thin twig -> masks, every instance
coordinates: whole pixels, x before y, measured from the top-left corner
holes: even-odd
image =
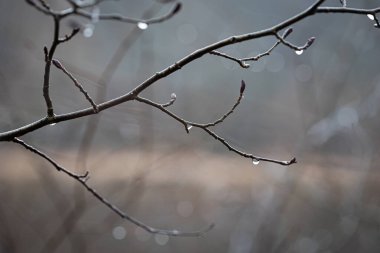
[[[50,8],[48,9],[42,6],[41,6],[34,1],[36,0],[25,0],[27,3],[39,11],[47,15],[51,15],[50,16],[54,15],[54,11]]]
[[[171,96],[170,100],[166,103],[160,105],[165,108],[165,107],[169,107],[169,106],[173,105],[176,100],[177,97],[175,93],[172,93]]]
[[[377,14],[372,14],[374,18],[375,24],[373,25],[377,28],[380,28],[380,25],[379,20],[376,15]]]
[[[43,97],[44,97],[47,109],[47,117],[50,118],[54,118],[54,111],[52,102],[50,96],[49,92],[50,84],[50,76],[51,62],[56,49],[59,43],[59,38],[60,22],[59,18],[55,17],[54,18],[54,32],[53,41],[49,50],[48,51],[46,47],[44,48],[45,56],[45,68],[44,72],[43,93]]]
[[[360,15],[375,14],[380,13],[380,7],[375,8],[371,9],[350,8],[336,7],[318,7],[315,11],[315,13],[331,13],[350,14],[356,14]]]
[[[259,161],[264,161],[274,163],[285,166],[288,166],[297,162],[296,158],[292,158],[291,160],[287,161],[281,161],[273,159],[262,157],[257,156],[243,152],[232,146],[223,138],[219,136],[214,132],[211,130],[207,128],[201,128],[216,139],[229,149],[229,150],[234,152],[240,155],[241,156],[251,159],[258,162]]]
[[[112,14],[100,14],[98,17],[99,20],[109,20],[118,21],[126,23],[136,24],[140,23],[144,23],[148,25],[150,24],[159,23],[163,22],[169,19],[179,12],[182,6],[181,2],[177,2],[173,8],[166,14],[162,15],[162,16],[149,19],[145,19],[131,18],[118,13]],[[74,9],[73,15],[74,14],[79,15],[79,16],[90,19],[92,18],[92,14],[90,12],[77,8],[79,9]]]
[[[14,138],[12,141],[21,145],[28,150],[38,155],[46,160],[54,166],[59,172],[63,172],[69,176],[80,180],[84,180],[88,177],[89,173],[88,171],[84,174],[83,175],[75,174],[75,173],[68,170],[61,166],[54,160],[44,153],[42,152],[18,138]]]
[[[80,28],[75,28],[71,31],[73,32],[69,35],[65,35],[65,37],[61,38],[59,38],[59,43],[63,43],[68,41],[72,39],[80,30]]]
[[[49,11],[50,11],[50,5],[44,0],[38,0],[42,6],[44,8]]]
[[[250,65],[246,63],[241,59],[236,58],[228,55],[224,53],[214,50],[215,51],[211,51],[209,54],[223,57],[224,58],[229,59],[236,62],[243,68],[249,68],[250,66]]]
[[[296,51],[301,51],[305,50],[311,46],[315,40],[315,37],[313,37],[309,38],[307,42],[302,46],[297,46],[289,42],[276,33],[274,33],[275,37],[283,44]]]
[[[216,126],[216,125],[221,123],[230,115],[231,115],[240,103],[244,95],[244,93],[246,85],[243,79],[241,82],[240,94],[237,100],[230,110],[226,113],[220,118],[213,122],[201,125],[202,127],[207,128],[212,126]]]
[[[240,89],[240,94],[237,100],[230,110],[224,114],[221,118],[211,123],[203,124],[192,122],[185,119],[177,115],[165,108],[160,104],[154,102],[148,99],[137,96],[135,100],[149,105],[154,107],[160,110],[174,119],[185,126],[187,133],[189,133],[189,126],[199,128],[203,130],[220,142],[230,150],[243,157],[251,159],[257,161],[262,161],[274,163],[286,166],[296,163],[296,159],[294,158],[288,161],[281,161],[269,158],[261,157],[246,153],[241,151],[237,149],[231,145],[224,139],[208,128],[219,124],[224,121],[227,117],[233,113],[236,108],[240,103],[243,96],[245,90],[245,86],[246,86],[244,81],[242,81]]]
[[[36,3],[35,0],[25,0],[28,4],[35,8],[39,11],[47,15],[52,16],[61,20],[62,19],[72,15],[77,15],[89,19],[93,18],[93,14],[83,9],[85,9],[97,5],[93,3],[89,4],[85,4],[81,5],[72,0],[68,1],[72,6],[72,8],[65,9],[61,11],[57,11],[50,9],[52,8],[47,9],[44,7]],[[151,24],[160,23],[165,21],[171,18],[175,15],[181,10],[182,6],[182,2],[176,2],[172,9],[167,13],[161,16],[148,19],[131,18],[118,13],[104,14],[100,14],[98,17],[99,20],[109,20],[122,22],[127,23],[136,24],[140,23]],[[97,2],[103,2],[102,0]]]
[[[251,66],[247,63],[245,62],[250,61],[257,61],[262,57],[270,55],[270,53],[282,42],[279,40],[270,48],[266,51],[258,55],[253,57],[241,58],[241,59],[233,57],[221,52],[215,50],[210,52],[210,54],[220,56],[231,60],[236,62],[243,68],[248,68]],[[292,28],[288,28],[284,33],[283,35],[283,39],[285,39],[293,30]]]
[[[68,176],[78,182],[89,192],[102,203],[119,216],[123,219],[127,220],[139,227],[150,233],[156,234],[160,234],[172,236],[193,237],[198,237],[202,236],[213,228],[215,224],[211,224],[205,228],[197,231],[189,231],[191,232],[184,231],[172,230],[160,229],[149,226],[135,218],[129,215],[116,206],[114,205],[99,193],[92,187],[87,183],[89,173],[87,172],[83,175],[79,175],[74,173],[60,165],[54,160],[44,153],[30,145],[21,140],[15,137],[12,141],[22,146],[33,153],[38,155],[46,160],[51,164],[59,171],[64,172]]]
[[[78,81],[70,72],[65,69],[65,68],[58,60],[54,59],[52,61],[55,67],[61,70],[72,80],[74,84],[80,91],[82,93],[92,106],[95,113],[99,112],[98,111],[98,107],[95,103],[91,97],[88,93]]]
[[[162,105],[154,102],[148,99],[138,96],[135,99],[136,101],[144,103],[150,105],[159,109],[170,116],[171,117],[184,125],[186,132],[189,133],[189,131],[188,126],[193,124],[192,122],[184,120],[180,117],[173,113],[169,111]]]

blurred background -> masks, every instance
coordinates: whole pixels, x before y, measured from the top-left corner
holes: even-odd
[[[44,151],[64,166],[78,172],[91,171],[89,184],[126,212],[152,226],[167,229],[196,230],[214,222],[216,227],[202,238],[171,238],[160,235],[152,235],[121,219],[41,158],[12,143],[0,143],[0,252],[307,252],[380,252],[379,139],[380,77],[379,73],[380,33],[366,16],[320,14],[299,22],[288,39],[301,46],[312,36],[316,37],[315,43],[301,55],[280,44],[271,55],[251,64],[251,68],[243,69],[234,62],[212,55],[204,56],[144,91],[144,96],[160,103],[167,102],[173,92],[178,99],[170,109],[187,119],[198,122],[209,122],[218,118],[231,108],[239,93],[240,83],[243,78],[247,85],[245,96],[235,113],[214,130],[236,147],[249,153],[286,161],[295,156],[299,162],[289,168],[262,162],[257,165],[230,152],[211,137],[194,128],[187,135],[182,126],[157,110],[136,102],[122,104],[98,115],[47,126],[23,137],[26,142]],[[73,26],[81,26],[81,34],[59,47],[55,55],[81,83],[98,103],[124,94],[152,75],[197,49],[230,36],[256,31],[275,25],[307,8],[314,1],[183,0],[183,9],[165,23],[150,25],[144,31],[134,25],[108,21],[94,22],[76,17],[64,19],[61,34],[70,33]],[[43,45],[50,45],[53,34],[52,19],[35,10],[24,1],[0,1],[0,131],[6,131],[27,124],[45,116],[45,103],[42,96],[42,85],[44,64]],[[61,71],[51,68],[51,94],[57,115],[88,107],[88,103]],[[127,1],[106,1],[93,11],[103,13],[116,12],[133,17],[154,17],[168,12],[172,6],[171,1],[133,0]],[[221,51],[237,57],[254,56],[269,49],[276,40],[271,37],[225,47]],[[350,7],[367,8],[379,7],[380,1],[347,1]],[[69,7],[66,1],[48,1],[56,10]],[[327,1],[328,6],[339,6],[339,1]]]

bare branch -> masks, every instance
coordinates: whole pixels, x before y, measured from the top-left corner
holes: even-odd
[[[165,103],[166,104],[161,104],[161,106],[165,108],[165,107],[169,107],[169,106],[173,105],[176,100],[177,97],[175,93],[172,93],[169,102]]]
[[[69,35],[65,35],[65,37],[63,38],[59,38],[59,43],[63,43],[68,41],[74,37],[80,30],[80,28],[75,28],[71,31],[73,32]]]
[[[246,63],[241,59],[236,58],[228,55],[224,53],[217,51],[213,50],[215,51],[211,51],[210,54],[220,56],[224,58],[226,58],[236,62],[243,68],[249,68],[250,66],[250,65]]]
[[[240,103],[243,97],[246,85],[244,81],[243,79],[241,82],[240,92],[239,96],[237,100],[230,110],[222,116],[222,117],[215,121],[210,123],[198,125],[201,127],[207,128],[212,126],[216,126],[216,125],[221,123],[230,115],[231,115]]]
[[[337,7],[318,7],[315,11],[315,13],[331,13],[350,14],[355,14],[364,15],[371,14],[376,15],[374,14],[380,13],[380,7],[371,9],[350,8]]]
[[[82,175],[76,174],[75,173],[68,170],[61,166],[51,158],[49,156],[30,145],[18,138],[14,138],[12,141],[21,145],[28,150],[38,155],[46,160],[54,166],[59,172],[63,172],[69,176],[73,178],[76,178],[80,180],[83,180],[88,177],[89,173],[90,172],[86,172],[86,173]]]
[[[50,11],[50,5],[48,3],[47,4],[45,0],[38,0],[42,6],[44,8],[49,11]]]
[[[53,16],[54,14],[52,10],[51,10],[49,6],[48,10],[46,7],[38,5],[35,1],[36,0],[25,0],[27,3],[39,11],[47,15],[49,15]],[[41,4],[41,1],[39,0],[40,2]]]
[[[135,24],[142,23],[149,25],[149,24],[160,23],[165,21],[169,19],[179,12],[182,6],[181,2],[177,2],[173,8],[166,14],[162,16],[154,18],[148,19],[144,19],[132,18],[124,16],[118,13],[112,14],[100,14],[98,18],[100,20],[109,20],[118,21],[122,22]],[[81,16],[85,18],[92,19],[92,15],[90,12],[77,8],[79,9],[74,9],[74,14]]]
[[[311,46],[315,40],[315,37],[313,37],[309,38],[307,42],[302,46],[297,46],[287,41],[276,33],[275,34],[276,38],[283,44],[296,51],[301,51],[305,50]]]
[[[159,109],[170,116],[171,117],[184,125],[186,132],[189,133],[189,128],[188,130],[189,125],[191,125],[194,123],[185,120],[173,113],[169,111],[162,105],[154,102],[148,99],[138,96],[135,98],[134,98],[135,100],[149,105],[155,107]]]
[[[291,160],[287,161],[281,161],[273,159],[262,157],[257,156],[243,152],[231,146],[226,140],[219,136],[214,132],[208,128],[201,128],[213,137],[220,142],[230,150],[240,155],[241,156],[251,159],[254,161],[258,161],[256,162],[262,161],[274,163],[285,166],[293,165],[291,164],[297,163],[296,158],[292,158]]]
[[[72,80],[74,84],[80,91],[85,97],[89,102],[93,108],[94,112],[97,113],[98,111],[98,107],[95,103],[91,97],[88,93],[78,81],[71,73],[64,68],[64,67],[58,60],[54,59],[52,61],[55,67],[61,70]]]
[[[377,28],[380,28],[380,24],[378,19],[376,15],[376,14],[371,15],[373,14],[369,14],[366,16],[372,15],[375,22],[374,26]]]
[[[89,173],[87,172],[83,175],[78,175],[72,172],[60,165],[46,154],[40,151],[32,146],[17,138],[14,138],[12,141],[22,146],[33,153],[38,155],[46,160],[55,167],[58,171],[63,172],[68,176],[78,182],[89,192],[102,203],[119,216],[123,219],[127,220],[150,233],[157,234],[162,234],[171,236],[194,237],[198,237],[202,236],[213,228],[215,224],[211,224],[205,228],[197,231],[189,231],[191,232],[184,231],[172,230],[160,229],[149,226],[135,218],[129,215],[116,206],[110,202],[87,183]]]
[[[311,6],[304,11],[270,28],[256,32],[233,36],[215,43],[199,49],[188,55],[170,66],[147,79],[131,91],[125,94],[98,105],[99,112],[101,111],[125,102],[135,99],[136,96],[154,83],[177,71],[183,67],[210,52],[226,46],[268,36],[272,36],[279,31],[292,25],[304,19],[317,13],[347,13],[363,15],[363,14],[376,13],[380,12],[380,8],[370,9],[358,9],[338,7],[319,7],[325,0],[318,0]],[[94,114],[92,107],[60,115],[58,115],[48,119],[44,118],[27,125],[6,132],[0,133],[0,141],[8,141],[16,137],[18,137],[52,123],[56,123],[86,116]]]
[[[248,68],[251,66],[247,63],[245,62],[250,61],[257,61],[262,57],[270,55],[270,54],[281,42],[282,41],[277,41],[272,47],[265,52],[253,57],[243,58],[239,59],[228,55],[224,53],[222,53],[218,51],[211,51],[210,54],[211,54],[223,57],[231,60],[236,62],[243,68]],[[284,32],[283,36],[284,40],[293,30],[291,27]]]
[[[231,146],[228,142],[208,128],[218,124],[222,123],[227,117],[233,113],[236,108],[240,103],[244,93],[246,85],[242,80],[240,88],[240,94],[237,100],[230,110],[224,114],[221,118],[211,123],[203,124],[192,122],[185,119],[173,113],[161,105],[154,102],[148,99],[137,96],[135,100],[149,105],[154,107],[160,110],[174,119],[180,123],[183,124],[188,134],[190,127],[194,127],[199,128],[203,130],[220,142],[230,150],[243,157],[251,159],[257,161],[264,161],[278,164],[286,166],[296,163],[296,159],[294,158],[288,161],[281,161],[273,159],[262,157],[257,156],[243,152]]]

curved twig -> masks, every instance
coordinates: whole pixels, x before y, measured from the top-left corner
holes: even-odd
[[[239,150],[231,145],[224,139],[211,130],[209,128],[218,124],[222,123],[227,117],[233,113],[236,108],[240,103],[243,97],[245,89],[245,83],[246,82],[242,81],[240,89],[240,93],[237,100],[230,110],[225,113],[222,117],[215,121],[211,123],[202,124],[189,121],[177,115],[165,108],[160,104],[154,102],[148,99],[137,96],[135,99],[137,101],[154,107],[160,110],[174,119],[180,123],[184,125],[186,131],[189,133],[189,127],[193,127],[198,128],[203,130],[220,142],[230,150],[243,157],[251,159],[257,161],[262,161],[274,163],[286,166],[296,163],[295,157],[288,161],[281,161],[269,158],[262,157],[251,154],[246,153]]]
[[[12,141],[22,146],[33,153],[38,155],[46,160],[51,164],[59,171],[64,173],[71,178],[78,182],[89,192],[102,203],[119,216],[123,219],[127,220],[150,233],[167,235],[172,236],[194,237],[198,237],[203,235],[209,231],[214,227],[213,223],[209,225],[205,228],[197,231],[184,231],[161,229],[155,228],[148,225],[129,215],[116,206],[114,205],[99,193],[92,187],[87,183],[89,172],[87,172],[83,175],[79,175],[74,173],[60,165],[55,161],[47,155],[39,150],[19,139],[15,137]]]

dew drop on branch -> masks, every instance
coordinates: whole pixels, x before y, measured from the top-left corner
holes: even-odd
[[[373,21],[375,19],[374,15],[370,14],[367,14],[367,17],[371,20]]]
[[[56,123],[51,123],[50,126],[52,126],[56,125]]]
[[[171,94],[171,99],[176,99],[176,94],[174,93]]]
[[[302,55],[302,54],[304,50],[297,50],[294,52],[298,55]]]
[[[191,125],[187,127],[187,130],[190,131],[191,130],[193,126],[191,126]]]
[[[143,22],[138,22],[137,24],[138,28],[142,30],[146,30],[148,28],[148,24]]]
[[[253,166],[254,165],[258,165],[260,161],[256,159],[252,159]]]

